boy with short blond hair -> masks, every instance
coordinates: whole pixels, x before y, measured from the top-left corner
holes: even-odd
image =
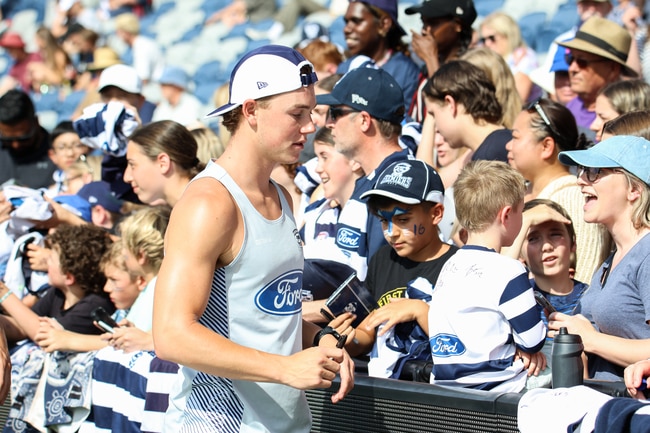
[[[477,161],[469,164],[461,173],[455,184],[454,193],[457,217],[468,233],[468,243],[448,260],[441,272],[431,299],[428,317],[429,340],[434,363],[430,382],[436,384],[505,392],[519,392],[524,388],[528,369],[535,374],[545,367],[545,357],[539,353],[544,343],[546,329],[540,317],[526,269],[519,261],[499,254],[501,247],[511,245],[521,229],[525,189],[523,177],[505,163],[493,161]]]

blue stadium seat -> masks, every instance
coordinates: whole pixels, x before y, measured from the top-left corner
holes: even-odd
[[[578,25],[580,19],[578,14],[576,4],[574,3],[568,2],[561,5],[558,10],[549,21],[547,25],[548,28],[552,28],[558,31],[558,35]]]
[[[549,26],[543,28],[538,34],[536,40],[536,50],[538,54],[547,53],[552,43],[558,36],[565,32]]]
[[[518,23],[521,30],[522,37],[527,45],[536,51],[539,51],[537,45],[537,37],[547,19],[546,13],[542,12],[532,12],[520,18]]]
[[[475,0],[474,3],[478,16],[484,17],[495,11],[499,9],[503,6],[504,0]]]

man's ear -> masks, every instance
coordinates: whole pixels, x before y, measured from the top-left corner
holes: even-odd
[[[248,99],[243,102],[241,108],[242,106],[242,115],[246,120],[252,127],[257,127],[257,115],[258,105],[256,101],[252,99]]]

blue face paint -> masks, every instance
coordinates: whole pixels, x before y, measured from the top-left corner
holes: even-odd
[[[410,211],[399,207],[395,207],[392,211],[378,210],[378,215],[387,221],[387,229],[383,231],[385,236],[392,236],[393,228],[393,223],[392,221],[393,217],[406,214]]]

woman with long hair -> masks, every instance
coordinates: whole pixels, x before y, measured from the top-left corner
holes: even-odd
[[[127,149],[127,167],[124,173],[124,181],[130,183],[135,193],[142,202],[150,205],[165,204],[172,206],[177,202],[188,183],[204,166],[197,157],[197,142],[187,128],[177,122],[169,120],[164,120],[147,124],[137,129],[129,138]]]

